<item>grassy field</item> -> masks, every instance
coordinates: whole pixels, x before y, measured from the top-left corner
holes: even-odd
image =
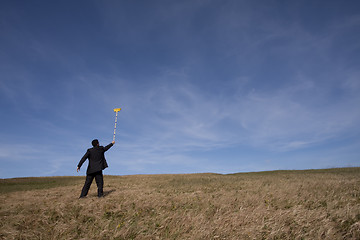
[[[280,171],[224,175],[214,174],[161,175],[104,176],[106,197],[100,199],[96,198],[96,185],[94,181],[87,199],[78,199],[85,177],[20,178],[0,180],[0,239],[360,239],[360,168],[343,168],[337,169],[298,171]]]

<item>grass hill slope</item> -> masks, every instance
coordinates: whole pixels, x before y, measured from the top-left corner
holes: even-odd
[[[87,198],[78,199],[85,177],[61,177],[4,179],[0,180],[0,239],[360,239],[360,168],[342,168],[338,169],[295,171],[281,171],[250,173],[241,173],[228,175],[210,174],[105,176],[105,197],[100,199],[96,198],[96,185],[94,181]]]

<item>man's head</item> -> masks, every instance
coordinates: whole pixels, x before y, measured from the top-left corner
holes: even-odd
[[[96,139],[95,138],[92,142],[92,146],[94,147],[99,145],[99,141]]]

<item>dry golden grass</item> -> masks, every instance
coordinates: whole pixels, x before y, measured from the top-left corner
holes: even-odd
[[[105,198],[97,199],[96,194],[96,186],[94,181],[87,199],[78,199],[85,177],[71,178],[72,185],[64,178],[54,178],[54,181],[66,182],[65,186],[60,187],[55,184],[36,189],[36,184],[27,188],[22,187],[19,191],[8,186],[18,184],[24,186],[24,180],[9,179],[1,180],[0,239],[360,239],[360,168],[337,169],[304,171],[282,171],[226,175],[210,174],[165,175],[105,176]],[[34,178],[26,181],[39,181]]]

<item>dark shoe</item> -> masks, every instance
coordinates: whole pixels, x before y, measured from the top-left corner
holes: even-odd
[[[79,199],[84,198],[86,198],[86,196],[80,196]]]
[[[105,195],[102,195],[98,196],[98,198],[103,198],[104,196]]]

